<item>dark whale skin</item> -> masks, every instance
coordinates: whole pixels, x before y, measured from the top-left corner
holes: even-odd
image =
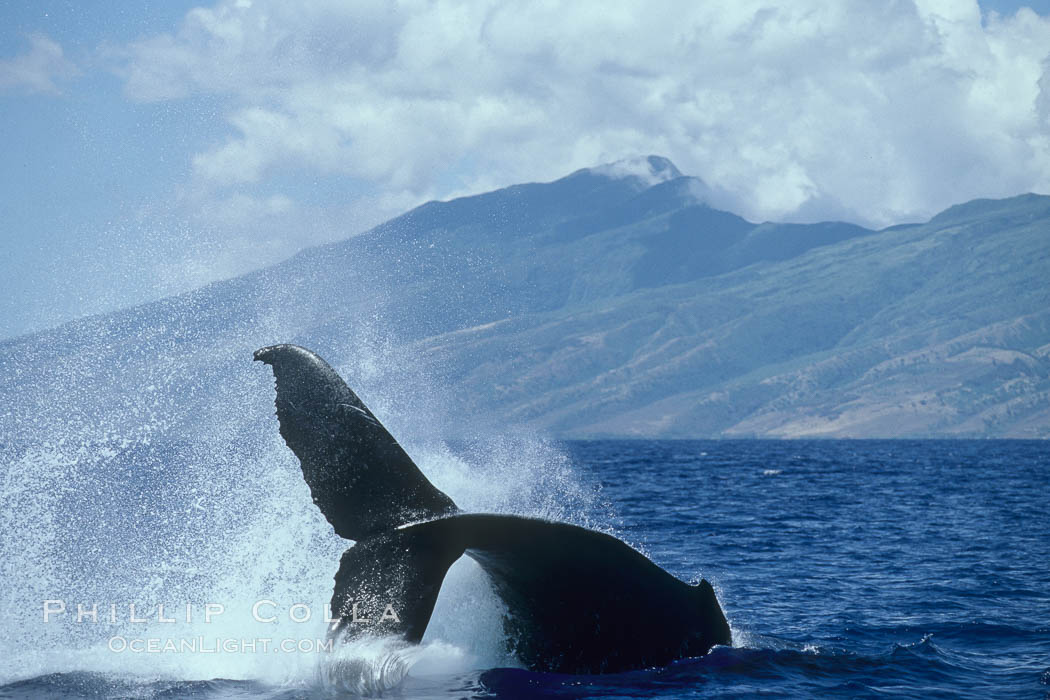
[[[705,655],[716,645],[731,644],[731,631],[711,584],[702,579],[697,585],[685,584],[616,537],[567,523],[511,515],[462,513],[448,496],[432,485],[396,441],[328,364],[311,351],[292,345],[276,345],[256,351],[255,358],[273,367],[277,391],[276,405],[281,434],[298,458],[315,503],[341,536],[358,541],[340,558],[331,607],[337,619],[331,633],[345,640],[367,634],[391,634],[417,644],[424,634],[448,568],[464,554],[478,562],[507,608],[504,629],[515,656],[531,670],[565,673],[605,673],[665,665],[675,660]]]

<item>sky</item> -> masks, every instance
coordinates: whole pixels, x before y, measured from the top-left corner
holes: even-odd
[[[718,196],[717,204],[756,221],[841,219],[875,227],[925,219],[957,202],[1031,192],[1050,194],[1050,1],[884,0],[578,2],[231,0],[205,5],[177,0],[151,4],[0,0],[0,339],[165,296],[280,261],[305,247],[348,237],[430,199],[446,199],[528,181],[549,181],[581,168],[649,154],[668,156],[684,173],[702,178]]]

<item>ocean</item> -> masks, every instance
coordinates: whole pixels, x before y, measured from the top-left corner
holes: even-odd
[[[518,668],[502,646],[498,604],[475,568],[457,563],[450,573],[424,643],[419,649],[363,648],[334,664],[328,651],[262,654],[259,649],[134,652],[127,646],[161,630],[166,637],[259,635],[259,627],[202,627],[201,612],[209,597],[245,588],[244,601],[265,595],[282,634],[308,641],[322,631],[319,609],[304,629],[284,617],[294,601],[281,595],[323,600],[343,546],[327,539],[315,514],[296,521],[296,508],[313,509],[293,483],[298,474],[261,489],[274,504],[253,542],[259,551],[218,572],[254,521],[243,513],[225,516],[224,530],[201,517],[185,536],[157,544],[144,535],[144,520],[106,517],[119,509],[142,508],[146,519],[168,518],[148,504],[166,503],[163,471],[97,509],[104,524],[72,574],[40,561],[72,550],[25,535],[26,565],[3,570],[7,608],[0,671],[0,698],[314,698],[360,692],[405,698],[846,697],[1023,698],[1050,697],[1050,444],[1035,441],[594,441],[549,443],[530,449],[467,445],[444,447],[417,461],[460,505],[571,519],[618,535],[684,581],[705,577],[713,584],[733,630],[733,645],[670,666],[601,676],[539,674]],[[48,579],[63,582],[55,592],[41,584],[32,594],[66,606],[63,619],[44,625],[39,607],[21,617],[12,611],[17,591]],[[134,569],[146,551],[167,564],[123,582],[113,568]],[[215,493],[170,500],[189,519],[204,511]],[[146,622],[131,626],[122,587],[139,590]],[[102,623],[72,621],[74,604],[101,601]],[[175,622],[160,624],[149,602],[164,599]],[[341,684],[339,673],[364,669],[367,683]],[[499,452],[503,466],[471,476],[471,465],[491,462]],[[71,493],[66,514],[93,508]],[[660,601],[640,601],[623,614],[640,615]],[[194,568],[195,546],[209,565]],[[221,554],[222,530],[232,548]],[[288,471],[286,460],[266,474]],[[188,606],[194,622],[181,620]],[[74,540],[83,525],[69,528]],[[19,487],[8,475],[6,489]]]

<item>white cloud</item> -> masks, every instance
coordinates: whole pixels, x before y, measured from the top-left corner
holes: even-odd
[[[668,181],[681,174],[672,168],[657,168],[645,157],[636,157],[602,165],[593,169],[597,173],[613,178],[634,178],[640,181],[646,186],[651,186]]]
[[[192,158],[197,187],[235,193],[291,172],[341,176],[374,184],[384,201],[404,203],[525,181],[550,179],[585,166],[656,152],[731,195],[745,214],[757,219],[842,217],[881,224],[921,218],[967,198],[1050,190],[1049,21],[1025,9],[1012,16],[982,15],[976,3],[959,0],[895,0],[881,3],[805,0],[776,6],[757,0],[728,3],[666,2],[632,4],[451,2],[280,2],[259,0],[191,10],[175,33],[154,37],[127,46],[121,70],[129,97],[148,102],[204,93],[224,98],[231,137]]]
[[[27,51],[9,59],[0,60],[0,91],[12,89],[24,90],[31,93],[60,94],[59,83],[74,76],[79,72],[72,62],[65,57],[62,47],[55,41],[42,34],[33,34],[28,37],[30,45]]]

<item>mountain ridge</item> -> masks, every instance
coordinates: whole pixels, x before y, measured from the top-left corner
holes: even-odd
[[[83,432],[127,433],[137,412],[150,414],[164,433],[222,413],[222,397],[239,397],[257,381],[243,363],[256,347],[280,341],[308,345],[345,370],[353,384],[415,432],[457,435],[525,429],[566,437],[1050,437],[1050,243],[1050,197],[1029,194],[1003,200],[979,200],[950,208],[925,223],[872,230],[838,221],[812,224],[753,223],[705,203],[703,182],[681,174],[668,160],[648,157],[625,167],[584,169],[549,183],[532,183],[418,207],[359,236],[300,252],[282,263],[173,297],[0,343],[5,431],[15,434],[29,424],[59,432],[71,413]],[[73,396],[93,407],[71,406]],[[431,417],[425,427],[412,412]],[[108,400],[95,407],[93,393]]]

